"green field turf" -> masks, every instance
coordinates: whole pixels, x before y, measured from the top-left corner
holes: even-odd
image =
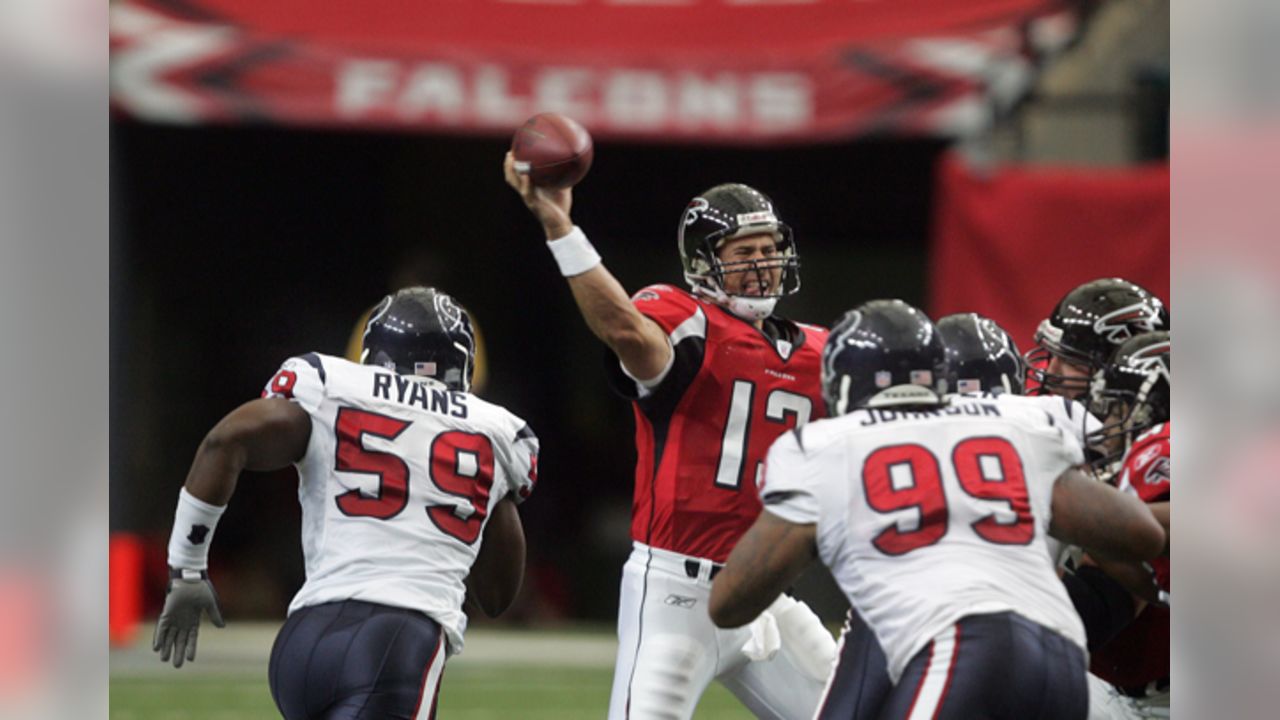
[[[603,718],[607,708],[612,670],[556,667],[542,669],[523,666],[457,667],[446,672],[438,710],[440,720],[509,720],[516,717],[531,720],[570,720]],[[185,676],[175,673],[166,678],[113,678],[111,683],[110,720],[217,720],[278,718],[264,676]],[[749,713],[723,688],[715,684],[704,695],[695,717],[701,720],[750,717]]]
[[[440,720],[570,720],[603,718],[607,711],[616,643],[611,629],[590,627],[549,630],[523,630],[479,629],[468,633],[467,650],[447,664],[438,709]],[[278,718],[266,681],[267,660],[278,623],[236,623],[231,629],[203,632],[196,662],[178,670],[161,663],[149,647],[150,628],[145,628],[131,646],[112,650],[110,720],[245,720]],[[694,718],[700,720],[752,717],[726,689],[714,683],[704,695]]]

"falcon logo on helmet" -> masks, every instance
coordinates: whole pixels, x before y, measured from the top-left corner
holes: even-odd
[[[1064,296],[1045,320],[1041,322],[1035,336],[1036,346],[1025,355],[1029,378],[1037,385],[1037,394],[1049,392],[1082,399],[1089,394],[1089,378],[1106,364],[1120,345],[1141,334],[1169,327],[1169,311],[1161,300],[1140,286],[1120,278],[1101,278],[1077,286]],[[1054,357],[1075,368],[1077,372],[1049,371]]]
[[[1147,302],[1140,302],[1118,309],[1100,317],[1094,324],[1094,331],[1112,343],[1118,345],[1139,334],[1157,330],[1161,324],[1160,307]]]
[[[1171,349],[1171,344],[1168,340],[1147,346],[1129,355],[1129,363],[1138,371],[1147,375],[1151,382],[1155,382],[1161,379],[1170,382],[1170,369],[1169,360]]]

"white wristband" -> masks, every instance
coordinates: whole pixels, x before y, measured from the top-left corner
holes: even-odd
[[[170,567],[195,570],[206,570],[209,547],[218,521],[225,510],[225,506],[216,506],[203,501],[190,494],[185,487],[180,490],[173,528],[168,547],[168,563]]]
[[[563,237],[546,242],[564,277],[571,277],[582,274],[592,269],[601,263],[601,258],[589,241],[583,231],[575,225],[571,232]]]

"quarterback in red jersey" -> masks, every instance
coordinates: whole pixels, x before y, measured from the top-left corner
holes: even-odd
[[[674,348],[671,367],[652,392],[628,376],[620,363],[610,381],[618,392],[635,400],[638,457],[631,537],[650,546],[723,564],[733,546],[762,509],[756,489],[760,465],[772,441],[783,432],[817,416],[823,406],[810,381],[820,373],[820,352],[827,335],[824,329],[767,318],[783,328],[793,328],[794,347],[784,337],[769,343],[759,329],[719,305],[670,286],[656,285],[643,289],[632,298],[637,309],[668,333]]]
[[[1106,368],[1090,384],[1094,407],[1110,421],[1099,433],[1099,443],[1124,456],[1116,478],[1119,488],[1144,500],[1168,533],[1170,529],[1170,430],[1171,346],[1168,332],[1152,332],[1139,335],[1122,344]],[[1134,698],[1141,713],[1168,708],[1170,665],[1169,607],[1165,603],[1139,604],[1135,619],[1092,653],[1091,672],[1111,684],[1115,692]],[[1152,562],[1156,595],[1167,598],[1171,588],[1170,559],[1167,552]]]
[[[528,177],[517,172],[508,153],[504,176],[542,225],[549,246],[589,328],[617,356],[609,377],[614,389],[633,401],[636,422],[637,460],[632,526],[633,551],[623,570],[618,624],[619,646],[608,718],[690,718],[704,689],[713,679],[721,682],[759,718],[811,718],[835,659],[835,641],[808,607],[784,594],[752,625],[730,630],[716,629],[706,610],[712,582],[733,546],[762,510],[755,482],[767,450],[776,437],[821,415],[820,357],[828,332],[772,315],[778,299],[799,289],[796,241],[765,195],[741,183],[719,185],[693,198],[680,219],[678,246],[690,292],[664,285],[647,286],[630,299],[569,215],[572,191],[533,187]]]

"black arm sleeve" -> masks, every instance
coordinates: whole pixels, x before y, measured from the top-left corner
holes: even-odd
[[[691,383],[702,365],[707,344],[703,338],[686,338],[674,347],[672,366],[660,384],[646,398],[638,398],[637,383],[623,371],[619,358],[609,349],[604,349],[604,359],[607,379],[612,390],[627,399],[637,402],[643,412],[651,418],[668,416]]]

